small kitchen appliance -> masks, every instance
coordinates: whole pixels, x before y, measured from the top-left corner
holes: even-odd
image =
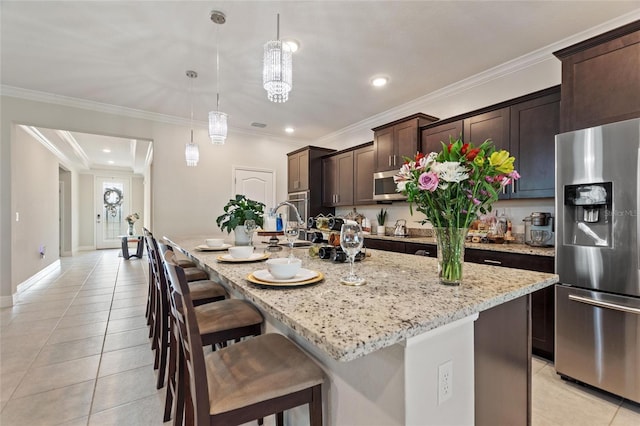
[[[402,219],[400,219],[396,221],[394,232],[394,236],[399,237],[406,237],[407,235],[406,220]]]
[[[543,247],[549,247],[554,245],[555,236],[554,233],[554,219],[550,213],[544,212],[532,212],[531,214],[523,219],[525,226],[525,244],[532,246]]]

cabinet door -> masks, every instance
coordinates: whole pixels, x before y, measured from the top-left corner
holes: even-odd
[[[420,250],[424,256],[431,257],[437,257],[437,246],[433,244],[424,244],[412,242],[405,242],[405,253],[410,254],[415,254]]]
[[[405,157],[414,158],[418,150],[418,124],[417,120],[410,120],[406,122],[397,124],[393,127],[395,148],[392,158],[392,169],[398,169],[403,165]]]
[[[550,95],[511,106],[511,126],[510,149],[511,154],[516,157],[515,166],[522,178],[516,182],[510,198],[526,198],[555,197],[555,136],[560,130],[560,92]]]
[[[334,207],[336,202],[336,190],[337,186],[336,175],[337,164],[336,157],[327,157],[322,160],[322,176],[323,188],[322,205],[328,207]]]
[[[421,152],[425,154],[432,152],[440,152],[442,148],[441,142],[448,143],[450,139],[450,137],[457,138],[461,136],[463,131],[463,120],[453,122],[423,129],[421,133]]]
[[[299,157],[300,153],[296,153],[288,156],[288,192],[290,193],[295,192],[299,190],[300,182],[300,166]]]
[[[340,206],[353,205],[354,199],[354,151],[350,151],[336,156],[336,180],[337,184],[335,190],[337,196],[335,205]]]
[[[384,171],[393,169],[392,158],[394,151],[394,137],[393,126],[392,126],[376,131],[374,135],[375,163],[376,171]]]
[[[611,35],[606,33],[602,35],[603,43],[594,45],[590,42],[584,49],[562,58],[562,82],[561,131],[566,132],[634,118],[640,117],[640,36],[640,25],[637,20],[619,31],[636,30],[615,38],[614,29]]]
[[[354,171],[354,205],[369,204],[375,204],[373,197],[373,180],[375,153],[373,146],[372,145],[367,147],[357,149],[353,151]]]
[[[475,146],[482,144],[486,139],[491,139],[497,149],[504,149],[509,150],[510,122],[510,108],[504,108],[478,115],[464,120],[464,143],[472,142]],[[506,199],[510,198],[510,189],[505,188],[503,193],[499,195],[499,199]]]
[[[464,119],[464,143],[472,142],[476,146],[481,144],[487,139],[491,139],[497,149],[509,149],[509,129],[510,111],[508,107]]]
[[[288,192],[290,193],[294,192],[305,191],[309,189],[309,150],[304,151],[289,155],[288,160]]]
[[[405,243],[397,241],[377,239],[373,238],[365,238],[364,246],[367,248],[388,251],[400,253],[405,253]]]

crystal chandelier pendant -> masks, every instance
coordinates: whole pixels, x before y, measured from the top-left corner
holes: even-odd
[[[209,135],[211,142],[215,145],[223,145],[227,136],[227,114],[223,112],[217,111],[210,111],[209,114]]]
[[[188,143],[187,142],[185,150],[185,155],[186,163],[188,167],[196,167],[198,163],[199,159],[199,149],[198,144],[192,141]]]
[[[287,101],[292,87],[292,51],[290,46],[279,39],[279,15],[278,13],[277,24],[277,40],[267,42],[264,46],[263,69],[263,86],[267,93],[268,99],[273,102],[282,103]]]

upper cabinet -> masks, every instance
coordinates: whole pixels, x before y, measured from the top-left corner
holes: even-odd
[[[374,135],[375,171],[384,171],[398,169],[402,166],[405,157],[413,157],[419,149],[419,145],[420,127],[432,122],[437,121],[437,118],[422,113],[418,113],[373,129]]]
[[[455,139],[462,136],[463,128],[463,120],[457,120],[447,123],[430,126],[421,130],[421,147],[420,151],[426,154],[433,152],[439,152],[442,148],[442,142],[448,143],[451,136]]]
[[[441,142],[449,143],[449,136],[456,138],[462,133],[464,143],[472,142],[476,147],[488,139],[492,140],[496,148],[508,150],[516,159],[515,167],[521,175],[520,179],[500,194],[500,199],[533,198],[553,197],[555,186],[554,180],[555,154],[555,135],[560,132],[560,86],[550,88],[446,120],[445,122],[426,126],[421,129],[422,143],[421,152],[441,151]]]
[[[354,190],[354,205],[375,204],[373,197],[373,181],[375,153],[373,141],[353,151],[354,171],[353,192]]]
[[[560,123],[560,94],[558,90],[547,95],[516,104],[510,107],[510,152],[516,159],[515,167],[523,178],[517,180],[509,198],[526,198],[555,197],[555,135],[559,133]]]
[[[311,190],[311,188],[309,176],[320,176],[322,168],[322,158],[323,156],[335,151],[335,150],[311,146],[307,146],[287,154],[288,156],[288,193],[293,193]],[[317,191],[322,191],[318,183],[318,185]]]
[[[566,132],[634,118],[640,117],[640,42],[640,21],[636,21],[624,26],[587,40],[554,53],[562,62],[562,84],[561,131]]]
[[[374,154],[373,141],[346,150],[337,152],[327,156],[323,160],[323,205],[327,207],[350,206],[376,203],[373,199],[373,184]]]

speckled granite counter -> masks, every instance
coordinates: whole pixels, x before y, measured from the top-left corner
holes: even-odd
[[[368,250],[373,254],[364,261],[356,264],[357,273],[365,277],[368,283],[360,287],[341,286],[339,278],[348,274],[349,263],[338,264],[325,260],[310,258],[307,249],[296,249],[296,255],[302,259],[304,268],[320,271],[326,276],[322,282],[307,287],[269,288],[248,283],[245,278],[253,271],[266,268],[265,263],[220,263],[216,259],[222,252],[202,252],[195,248],[203,242],[202,238],[168,238],[168,241],[184,253],[206,266],[212,277],[238,292],[266,313],[287,326],[308,342],[338,361],[350,361],[389,346],[553,284],[558,281],[558,275],[475,264],[465,263],[463,282],[459,287],[450,287],[439,284],[437,277],[437,264],[435,259],[375,250]],[[272,256],[286,256],[287,249]]]
[[[464,244],[466,248],[513,253],[532,255],[551,257],[555,257],[555,247],[534,247],[520,243],[507,243],[503,244],[483,243],[468,243]],[[365,239],[376,239],[394,241],[410,242],[420,244],[431,244],[435,245],[436,241],[435,237],[404,237],[384,236],[372,234],[365,236]]]

